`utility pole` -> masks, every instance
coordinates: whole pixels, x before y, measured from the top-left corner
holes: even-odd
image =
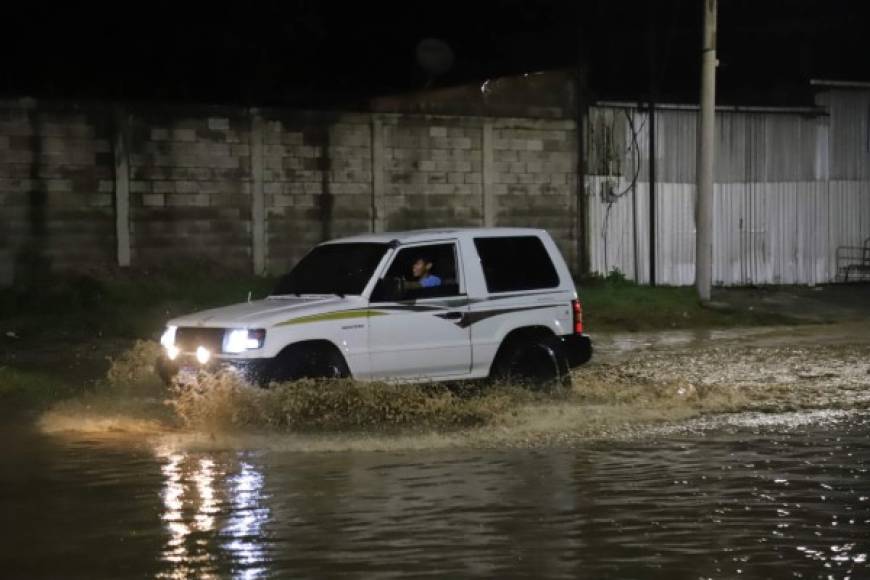
[[[577,155],[576,164],[576,198],[577,210],[575,227],[577,243],[576,252],[576,273],[580,276],[586,276],[590,271],[587,198],[585,185],[586,177],[586,127],[589,102],[589,89],[588,82],[589,60],[585,35],[589,13],[588,8],[580,2],[577,7],[578,23],[577,67],[575,73],[575,98],[576,102],[575,121],[576,149]]]
[[[650,12],[648,26],[649,83],[648,126],[649,190],[648,194],[649,214],[649,281],[651,287],[655,287],[657,282],[656,275],[656,241],[657,237],[656,230],[656,105],[657,81],[656,58],[656,12],[659,7],[653,3],[649,3],[648,8]]]
[[[699,299],[703,302],[708,302],[711,297],[713,243],[713,193],[715,105],[716,32],[717,0],[702,0],[704,7],[704,26],[701,57],[702,61],[700,119],[698,126],[696,173],[697,177],[696,220],[696,286]]]

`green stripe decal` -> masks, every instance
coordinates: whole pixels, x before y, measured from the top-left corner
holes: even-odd
[[[305,316],[281,322],[274,326],[294,325],[307,323],[334,320],[341,320],[359,318],[364,318],[372,316],[376,316],[387,315],[388,313],[375,310],[350,310],[329,312],[320,314]]]

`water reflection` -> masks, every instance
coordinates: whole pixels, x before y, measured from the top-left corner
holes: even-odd
[[[266,560],[261,540],[262,529],[269,517],[269,509],[263,506],[263,476],[250,463],[242,462],[240,472],[229,480],[232,498],[232,507],[231,516],[221,535],[230,539],[223,545],[234,557],[234,561],[241,566],[233,576],[247,580],[261,577],[266,571],[264,564]]]
[[[212,457],[201,457],[196,454],[158,450],[157,455],[162,462],[161,470],[164,480],[161,496],[163,507],[161,516],[167,537],[161,557],[167,569],[157,576],[173,580],[194,577],[209,579],[218,577],[218,570],[223,575],[228,567],[234,577],[248,579],[259,578],[265,571],[265,551],[262,544],[262,528],[269,518],[269,509],[263,506],[263,476],[251,463],[230,457],[219,465]]]
[[[357,577],[630,578],[870,578],[870,478],[870,414],[837,412],[824,414],[732,415],[717,421],[690,422],[684,431],[655,431],[646,439],[592,443],[581,448],[526,450],[471,449],[393,453],[351,453],[199,452],[171,447],[152,453],[150,447],[118,448],[97,440],[46,447],[25,462],[0,453],[0,510],[11,523],[0,541],[0,577],[164,578]]]

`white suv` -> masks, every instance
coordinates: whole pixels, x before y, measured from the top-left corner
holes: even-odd
[[[308,377],[351,377],[362,380],[419,381],[449,381],[480,378],[518,378],[534,381],[569,381],[569,368],[588,362],[592,352],[591,341],[583,332],[582,309],[569,270],[551,237],[544,230],[511,228],[425,230],[362,235],[317,244],[278,284],[274,292],[265,299],[195,313],[170,320],[161,341],[166,350],[157,365],[161,375],[168,382],[175,374],[227,367],[246,374],[252,382],[264,383]],[[421,263],[427,279],[420,285]]]

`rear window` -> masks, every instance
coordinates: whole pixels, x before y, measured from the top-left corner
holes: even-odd
[[[475,238],[475,245],[480,258],[488,290],[490,293],[552,288],[559,286],[559,278],[548,252],[539,238],[535,236]]]

